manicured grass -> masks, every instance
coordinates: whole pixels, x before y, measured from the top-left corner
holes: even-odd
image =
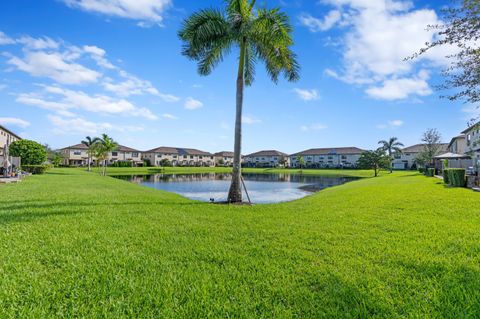
[[[224,206],[190,201],[175,195],[73,169],[57,169],[46,175],[30,177],[20,184],[0,186],[0,318],[36,317],[183,318],[229,317],[322,318],[376,317],[389,318],[408,317],[467,318],[480,317],[480,194],[465,189],[445,188],[438,179],[424,177],[412,172],[387,174],[377,178],[364,179],[329,189],[295,202],[249,207]]]

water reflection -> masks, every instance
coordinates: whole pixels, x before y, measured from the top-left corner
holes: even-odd
[[[274,203],[294,200],[307,196],[313,192],[319,191],[326,188],[343,184],[356,179],[351,177],[311,176],[284,174],[256,174],[248,173],[243,175],[248,192],[253,203]],[[204,173],[200,174],[161,174],[147,175],[115,176],[118,178],[157,189],[176,193],[191,199],[203,201],[209,201],[213,199],[217,202],[226,201],[231,179],[231,174],[217,173]]]

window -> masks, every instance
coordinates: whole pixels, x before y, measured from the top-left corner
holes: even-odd
[[[193,159],[195,157],[192,155],[191,154],[190,159]]]
[[[177,157],[177,155],[173,155],[173,158],[176,159]]]
[[[186,159],[189,157],[187,155],[183,155],[183,158]]]
[[[132,152],[132,157],[138,157],[139,155],[139,153],[135,153],[137,152],[133,153]]]
[[[118,155],[118,152],[112,152],[112,156],[115,157],[119,156]]]
[[[73,154],[77,156],[80,156],[81,155],[81,151],[74,151]]]
[[[347,156],[346,155],[342,155],[341,158],[342,160],[346,160],[347,158]]]

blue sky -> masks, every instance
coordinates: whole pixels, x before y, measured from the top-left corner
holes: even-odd
[[[106,132],[122,144],[143,150],[161,146],[193,147],[210,151],[231,150],[233,146],[236,56],[235,51],[208,77],[199,77],[195,64],[181,55],[181,45],[177,33],[183,19],[202,7],[222,7],[223,0],[194,1],[186,0],[69,0],[25,0],[21,1],[1,1],[0,9],[0,123],[23,136],[58,148],[77,143],[86,136]],[[426,25],[440,22],[439,6],[448,3],[443,1],[363,0],[270,0],[257,3],[280,7],[289,14],[294,27],[295,51],[302,67],[301,80],[293,84],[281,80],[277,86],[270,81],[259,64],[255,84],[245,92],[243,151],[247,153],[263,149],[276,149],[289,153],[315,147],[359,146],[366,149],[375,147],[378,140],[396,136],[407,145],[419,142],[422,132],[429,128],[438,128],[446,142],[463,130],[475,111],[460,103],[441,99],[433,87],[441,82],[440,72],[447,62],[444,55],[454,52],[454,48],[443,48],[413,62],[402,61],[435,36],[425,30]]]

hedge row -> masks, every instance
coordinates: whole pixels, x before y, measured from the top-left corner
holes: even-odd
[[[447,184],[453,187],[465,187],[466,183],[466,173],[465,169],[453,168],[449,169],[445,169],[444,172],[444,180],[445,184]]]
[[[21,167],[22,171],[24,171],[35,175],[44,174],[47,170],[51,168],[53,166],[44,164],[42,165],[22,165]]]
[[[435,168],[427,168],[425,171],[425,175],[428,177],[434,177],[435,175]]]

